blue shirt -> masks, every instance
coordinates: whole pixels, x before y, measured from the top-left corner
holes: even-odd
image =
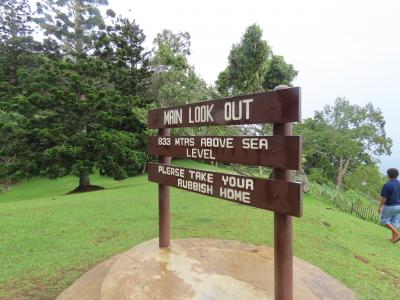
[[[397,179],[393,179],[389,181],[383,186],[381,193],[381,197],[386,198],[386,202],[385,205],[390,206],[400,205],[400,181]]]

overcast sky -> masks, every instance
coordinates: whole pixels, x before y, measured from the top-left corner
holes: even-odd
[[[190,61],[195,67],[197,72],[209,83],[213,83],[220,72],[226,67],[228,55],[233,43],[238,43],[246,27],[253,23],[259,24],[263,30],[264,36],[276,54],[283,55],[288,63],[292,63],[299,72],[295,85],[302,87],[303,117],[313,116],[314,110],[323,108],[325,104],[332,104],[337,97],[347,97],[352,103],[363,104],[370,102],[381,109],[387,122],[387,133],[394,141],[393,153],[391,157],[382,159],[382,170],[393,165],[400,168],[400,131],[396,129],[400,123],[400,1],[353,1],[326,1],[314,0],[291,1],[287,0],[263,1],[220,1],[216,0],[188,1],[171,0],[167,1],[139,1],[109,0],[110,7],[120,14],[135,19],[144,31],[147,37],[146,45],[151,49],[151,43],[157,33],[166,28],[175,31],[188,31],[192,38],[192,54]]]
[[[240,1],[215,0],[187,1],[181,0],[155,1],[109,0],[109,6],[119,14],[136,20],[147,36],[146,46],[150,49],[157,33],[166,28],[175,31],[187,31],[191,34],[192,50],[190,61],[195,67],[199,75],[209,83],[214,83],[218,75],[227,65],[227,58],[233,43],[238,43],[247,26],[257,22],[263,30],[263,36],[268,42],[275,54],[283,55],[288,63],[292,63],[300,73],[294,83],[302,88],[303,118],[312,116],[315,109],[322,109],[325,104],[332,104],[337,97],[347,97],[352,103],[363,104],[371,102],[382,110],[387,123],[387,133],[394,141],[392,157],[382,158],[382,169],[392,166],[400,167],[400,131],[396,129],[400,123],[400,22],[400,0],[361,1],[355,0],[338,0],[332,1],[310,0]]]

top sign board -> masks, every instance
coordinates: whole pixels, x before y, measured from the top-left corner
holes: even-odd
[[[194,103],[185,105],[157,109],[149,111],[148,120],[148,127],[153,129],[162,128],[187,127],[225,125],[255,124],[266,123],[276,123],[299,122],[301,118],[300,87],[286,89],[221,99]]]

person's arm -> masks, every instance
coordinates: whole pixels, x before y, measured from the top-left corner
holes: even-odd
[[[385,204],[391,192],[390,190],[390,186],[386,183],[382,188],[381,193],[380,204],[378,210],[379,213],[381,214],[383,207]]]
[[[380,199],[380,204],[378,210],[379,213],[383,212],[382,211],[382,209],[385,204],[387,200],[386,198],[382,197]]]

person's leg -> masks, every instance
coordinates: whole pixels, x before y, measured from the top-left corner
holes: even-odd
[[[392,236],[390,240],[391,242],[398,241],[400,237],[400,233],[399,232],[395,227],[392,222],[398,213],[395,210],[392,206],[387,206],[385,205],[382,210],[381,215],[381,224],[388,228],[391,232]]]
[[[398,230],[391,224],[387,224],[385,225],[392,233],[392,237],[390,241],[392,242],[396,242],[400,240],[400,234]]]
[[[392,237],[392,240],[395,241],[400,241],[400,239],[398,238],[400,235],[400,206],[394,206],[393,208],[394,212],[394,216],[391,221],[391,223],[396,230],[397,230],[398,234],[397,239],[396,237]]]

